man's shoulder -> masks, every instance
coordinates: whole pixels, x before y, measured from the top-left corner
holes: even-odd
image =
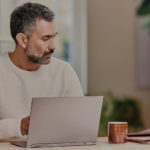
[[[8,55],[7,53],[1,53],[0,56],[0,65],[3,65],[4,61],[5,62]]]
[[[5,74],[9,72],[6,71],[10,70],[8,68],[7,62],[7,58],[8,54],[4,53],[0,54],[0,79],[1,77],[7,75]]]
[[[5,56],[9,54],[5,53],[0,53],[0,58],[7,57]]]

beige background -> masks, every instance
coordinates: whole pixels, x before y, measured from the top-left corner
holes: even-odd
[[[126,95],[133,96],[140,99],[142,105],[142,109],[144,121],[147,127],[150,127],[150,89],[141,89],[137,88],[136,83],[136,53],[135,30],[135,7],[134,0],[88,0],[88,66],[89,64],[88,71],[88,91],[89,95],[102,95],[102,93],[107,91],[111,91],[118,96],[122,96]]]

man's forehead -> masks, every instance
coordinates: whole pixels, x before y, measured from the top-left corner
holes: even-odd
[[[36,18],[36,23],[33,27],[32,29],[32,33],[34,33],[39,34],[43,36],[44,35],[52,35],[56,34],[56,29],[54,21],[46,21],[48,20],[38,18],[37,20]]]

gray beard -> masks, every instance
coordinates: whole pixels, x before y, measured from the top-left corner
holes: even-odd
[[[41,64],[42,62],[41,63],[41,58],[33,56],[27,56],[29,61],[32,61],[30,62]]]
[[[27,55],[29,61],[34,62],[32,63],[43,64],[47,64],[45,63],[44,63],[42,58],[47,55],[51,53],[51,54],[54,53],[54,50],[50,49],[52,50],[47,51],[49,52],[44,53],[42,57],[38,57],[31,55]]]

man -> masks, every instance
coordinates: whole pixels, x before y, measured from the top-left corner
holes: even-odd
[[[0,121],[0,138],[12,137],[16,136],[27,135],[28,133],[29,120],[29,116],[32,97],[51,97],[84,96],[78,79],[75,73],[69,64],[67,63],[52,57],[52,54],[55,50],[55,46],[54,39],[57,34],[55,27],[54,20],[53,22],[54,16],[53,12],[46,7],[42,5],[34,3],[25,3],[25,4],[17,8],[12,12],[11,17],[10,24],[11,34],[16,44],[15,50],[12,53],[0,55]]]

